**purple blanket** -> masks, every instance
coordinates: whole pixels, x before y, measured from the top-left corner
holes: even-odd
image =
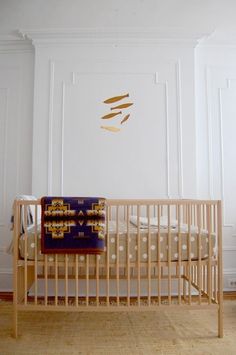
[[[104,252],[105,226],[105,199],[97,197],[43,197],[41,200],[42,213],[41,232],[41,248],[43,253],[61,253],[98,254]]]

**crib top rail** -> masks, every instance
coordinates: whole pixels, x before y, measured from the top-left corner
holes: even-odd
[[[109,206],[116,206],[123,205],[121,206],[132,205],[140,206],[147,205],[145,206],[152,205],[187,205],[191,204],[200,205],[202,204],[207,205],[216,205],[222,202],[220,201],[222,200],[211,200],[189,199],[106,199],[106,205]],[[34,200],[17,200],[16,198],[15,203],[18,205],[39,205],[41,201],[40,199]]]

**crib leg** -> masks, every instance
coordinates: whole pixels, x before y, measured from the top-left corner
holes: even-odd
[[[218,336],[219,338],[223,338],[223,307],[222,302],[220,302],[218,312]]]

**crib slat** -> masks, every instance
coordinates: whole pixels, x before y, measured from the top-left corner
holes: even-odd
[[[171,240],[170,223],[170,207],[168,204],[167,208],[167,212],[168,228],[168,239],[167,243],[168,249],[168,305],[171,305]]]
[[[55,304],[57,307],[58,303],[58,254],[55,254]]]
[[[206,294],[206,269],[204,264],[203,267],[203,290]]]
[[[188,232],[187,236],[188,242],[188,280],[188,293],[189,303],[191,306],[191,283],[192,279],[191,264],[191,228],[192,216],[191,205],[188,205],[188,209],[187,213],[188,219]]]
[[[89,254],[86,254],[86,306],[90,305],[89,304]]]
[[[201,301],[202,285],[202,268],[201,253],[201,249],[202,245],[201,240],[201,205],[198,205],[197,208],[197,223],[198,233],[197,231],[198,244],[197,249],[198,247],[198,274],[197,279],[198,277],[199,296],[198,301],[199,305],[201,305]]]
[[[79,292],[78,288],[79,284],[78,286],[78,254],[76,254],[75,257],[75,298],[76,296],[75,302],[75,306],[78,307],[78,299],[79,295],[78,290]]]
[[[119,285],[119,250],[119,206],[116,206],[116,286],[117,302],[117,306],[119,306],[119,300],[120,300],[119,296],[120,292]]]
[[[150,307],[151,299],[151,243],[150,238],[151,240],[150,227],[150,205],[148,205],[147,208],[148,227],[148,261],[148,304]]]
[[[130,207],[128,204],[127,209],[127,306],[130,306],[130,227],[129,223],[130,217]]]
[[[217,285],[216,287],[217,283],[217,279],[216,266],[213,266],[213,272],[214,278],[213,276],[214,281],[214,285],[213,290],[214,294],[213,295],[215,302],[217,302]]]
[[[207,205],[207,221],[208,239],[208,266],[207,270],[208,276],[207,281],[208,285],[207,289],[208,293],[208,303],[211,304],[212,300],[212,272],[211,259],[212,261],[211,254],[211,250],[212,240],[211,242],[212,226],[211,224],[212,220],[212,212],[210,204],[208,207]]]
[[[218,257],[218,262],[217,266],[218,276],[218,300],[219,304],[218,315],[218,337],[222,338],[223,336],[223,282],[222,273],[223,269],[222,260],[222,214],[221,201],[217,201],[217,231],[218,239],[217,237]]]
[[[138,306],[140,306],[140,302],[141,286],[140,276],[141,271],[140,267],[140,247],[141,249],[140,242],[140,207],[138,204],[137,209],[137,252],[138,270],[137,288],[138,298]]]
[[[99,259],[100,255],[96,255],[96,305],[99,306]]]
[[[110,237],[109,230],[109,218],[107,218],[106,221],[106,233],[107,237],[106,250],[106,304],[108,308],[110,304],[109,299],[109,279],[110,275],[109,270],[109,262],[110,264],[109,257],[110,254],[109,249],[109,241]],[[110,214],[111,207],[107,206],[106,209],[106,213],[108,217]]]
[[[181,270],[182,252],[181,254],[182,249],[181,234],[181,210],[180,205],[177,205],[177,209],[178,233],[178,303],[181,304]]]
[[[27,206],[25,205],[23,209],[24,211],[24,236],[25,240],[24,247],[24,303],[26,306],[27,302],[27,295],[28,287],[27,283],[28,279],[28,270],[27,263],[28,245],[28,239],[27,216]]]
[[[44,301],[46,307],[48,303],[48,259],[47,255],[44,255],[44,270],[45,286],[45,297]]]
[[[185,302],[186,300],[186,281],[183,277],[183,298]],[[183,275],[187,276],[186,275],[186,266],[183,266]]]
[[[217,218],[216,211],[216,205],[213,205],[213,225],[212,232],[215,233],[216,233],[217,228],[216,227],[216,222]]]
[[[65,306],[68,306],[68,254],[65,254]]]
[[[38,222],[37,217],[37,211],[38,207],[39,206],[35,205],[35,213],[34,217],[35,221],[34,230],[34,246],[35,244],[34,253],[34,258],[35,262],[34,271],[34,301],[35,305],[37,305],[38,295],[38,282],[37,278],[38,272],[38,244],[37,227]]]
[[[161,305],[161,259],[161,253],[160,240],[161,236],[160,227],[160,216],[161,208],[159,204],[157,207],[157,210],[158,223],[158,227],[157,246],[158,244],[157,251],[158,269],[158,304]]]
[[[19,299],[19,294],[20,292],[19,287],[20,277],[18,264],[19,252],[19,247],[20,225],[20,209],[19,202],[15,200],[14,205],[14,246],[13,251],[14,255],[13,262],[13,284],[14,288],[13,299],[13,334],[14,338],[16,338],[18,333],[17,314],[17,306]]]

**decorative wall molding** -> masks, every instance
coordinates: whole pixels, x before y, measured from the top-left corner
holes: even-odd
[[[160,82],[158,76],[158,72],[156,72],[155,75],[155,83],[158,85],[162,85],[164,86],[165,98],[165,111],[166,131],[165,133],[166,137],[166,176],[167,180],[166,185],[166,194],[167,198],[171,198],[170,191],[170,152],[169,133],[169,105],[168,86],[168,81]]]
[[[228,247],[223,247],[223,252],[235,252],[236,250],[236,246],[226,246]]]
[[[31,41],[31,40],[24,38],[17,32],[13,33],[15,34],[10,33],[0,34],[0,53],[4,53],[31,52],[33,51],[33,47]]]
[[[212,115],[211,106],[210,93],[211,95],[210,88],[210,70],[209,66],[206,66],[205,71],[206,92],[207,113],[207,124],[208,144],[208,186],[209,198],[213,200],[213,162],[212,143]]]
[[[17,91],[18,89],[17,104],[17,113],[15,116],[15,121],[17,129],[17,132],[20,132],[21,122],[20,112],[22,112],[22,95],[23,89],[24,75],[22,69],[22,67],[18,66],[17,69],[17,78],[15,76],[15,82],[18,78],[18,86]],[[16,142],[17,150],[16,154],[17,158],[16,167],[16,180],[15,191],[20,191],[20,179],[21,159],[21,147],[22,143],[19,134],[17,134]]]
[[[176,85],[177,105],[177,112],[178,132],[178,175],[179,173],[178,180],[179,198],[183,198],[184,193],[183,186],[183,147],[182,126],[182,101],[181,74],[181,64],[180,60],[178,60],[175,67],[176,73]]]
[[[213,189],[214,185],[213,170],[213,145],[212,128],[213,130],[212,121],[212,111],[211,102],[212,104],[211,81],[212,83],[211,72],[213,67],[207,65],[205,69],[206,94],[207,112],[207,120],[208,142],[208,178],[209,198],[212,199],[214,198],[214,193]],[[219,133],[220,139],[220,165],[221,187],[221,196],[223,212],[223,227],[230,228],[234,227],[234,224],[226,222],[225,209],[224,210],[225,202],[225,189],[224,166],[224,149],[223,128],[222,105],[222,90],[226,90],[230,89],[230,84],[233,78],[225,78],[226,85],[222,87],[217,87],[218,111],[218,115],[219,125],[220,135]]]
[[[236,31],[231,28],[225,31],[219,30],[221,31],[214,31],[208,36],[204,38],[199,42],[199,46],[205,48],[205,47],[212,48],[217,48],[221,47],[223,48],[227,47],[235,49],[236,45]]]
[[[227,276],[228,275],[234,275],[236,278],[236,268],[225,268],[223,271],[223,275]]]
[[[64,136],[65,118],[65,83],[63,80],[62,85],[62,104],[61,123],[61,194],[63,197],[64,191]],[[73,72],[72,79],[72,84],[75,85],[75,76]]]
[[[159,82],[158,73],[148,73],[140,72],[142,73],[133,72],[117,73],[109,72],[110,75],[118,74],[137,75],[150,75],[154,77],[154,81],[157,85],[161,85],[164,87],[165,97],[165,116],[166,130],[165,134],[166,138],[166,174],[167,178],[166,187],[166,197],[171,199],[170,188],[170,162],[169,131],[169,116],[168,109],[169,105],[168,94],[168,81]],[[65,117],[65,106],[66,86],[66,82],[62,80],[61,93],[61,178],[60,191],[62,196],[64,193],[64,145],[65,141],[64,139]],[[71,80],[70,85],[78,85],[78,75],[84,74],[91,75],[91,73],[87,73],[71,72]],[[179,149],[179,154],[182,158],[182,125],[181,130],[179,141],[180,148]],[[183,179],[182,164],[181,166],[181,170],[179,173],[180,180],[183,184]],[[101,72],[95,73],[93,71],[92,75],[100,75],[105,74]],[[49,171],[52,171],[52,159],[50,159],[50,166]],[[179,116],[179,123],[181,126],[181,116]],[[50,100],[54,96],[50,94]],[[51,146],[51,138],[48,145]],[[181,97],[180,93],[178,93],[178,97]]]
[[[50,59],[49,66],[50,64],[49,84],[49,105],[48,112],[49,110],[48,121],[48,138],[49,136],[48,143],[48,195],[52,195],[52,172],[53,166],[52,168],[53,154],[52,150],[53,148],[53,123],[54,103],[53,97],[54,95],[54,87],[55,67],[55,62],[51,60]]]
[[[3,96],[3,101],[4,99],[2,110],[1,109],[2,114],[0,114],[0,124],[2,136],[0,142],[1,147],[2,145],[1,154],[2,152],[0,170],[2,173],[2,183],[0,187],[0,196],[2,196],[1,206],[0,221],[0,227],[5,226],[5,222],[6,218],[5,219],[6,203],[6,182],[7,160],[7,148],[6,150],[7,144],[7,118],[8,114],[9,98],[9,89],[7,88],[0,88],[0,95]]]
[[[127,28],[123,27],[117,28],[91,28],[64,29],[22,29],[17,32],[23,39],[30,40],[35,45],[68,45],[77,43],[84,44],[88,43],[96,45],[104,44],[131,45],[133,44],[138,45],[152,45],[156,44],[161,45],[168,45],[181,44],[189,46],[196,46],[200,40],[209,36],[209,33],[202,33],[191,31],[185,28],[155,27],[146,28],[146,27]]]
[[[226,78],[226,86],[218,88],[218,100],[219,116],[220,134],[220,138],[221,166],[221,193],[223,204],[223,223],[224,227],[228,227],[230,228],[234,227],[234,224],[230,223],[226,223],[226,218],[224,210],[225,192],[225,184],[224,165],[224,146],[223,129],[224,129],[223,125],[223,121],[222,102],[222,90],[226,90],[230,89],[230,83],[231,79],[230,78]]]

